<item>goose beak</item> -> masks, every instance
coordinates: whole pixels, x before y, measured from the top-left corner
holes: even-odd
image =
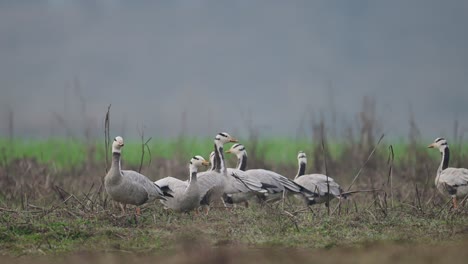
[[[229,142],[233,143],[237,143],[239,141],[236,139],[231,137],[229,140]]]
[[[210,164],[210,162],[206,161],[202,161],[202,164],[205,166],[209,166]]]
[[[231,153],[231,150],[226,150],[225,153]]]
[[[428,148],[435,148],[435,144],[433,143],[429,145],[428,144]]]

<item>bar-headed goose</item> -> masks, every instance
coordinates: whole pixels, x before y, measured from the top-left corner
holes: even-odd
[[[169,195],[166,200],[161,201],[167,209],[169,208],[177,212],[188,212],[199,207],[200,205],[200,190],[197,178],[198,167],[206,166],[210,163],[200,156],[195,156],[190,160],[189,167],[189,180],[185,181],[172,177],[167,177],[159,180],[155,182],[161,189],[165,195]]]
[[[119,136],[114,139],[112,146],[112,163],[110,168],[104,179],[104,184],[107,194],[115,201],[120,203],[123,215],[125,213],[126,205],[129,204],[138,206],[148,202],[152,202],[156,199],[165,199],[161,190],[158,185],[157,185],[145,176],[135,171],[127,170],[121,170],[121,150],[124,146],[124,142],[122,137]]]
[[[237,140],[232,137],[226,132],[217,134],[214,140],[214,152],[212,170],[205,172],[199,174],[199,183],[202,195],[200,205],[209,205],[212,200],[217,200],[223,196],[223,194],[228,194],[248,192],[252,190],[262,192],[261,185],[258,181],[247,178],[244,172],[240,171],[235,171],[226,168],[223,149],[225,144],[229,142],[237,142]]]
[[[457,198],[464,199],[468,194],[468,169],[464,168],[449,168],[448,166],[450,153],[449,148],[447,141],[443,138],[437,138],[433,143],[428,146],[430,148],[438,148],[441,154],[442,159],[438,169],[437,174],[435,180],[435,184],[438,190],[443,194],[451,196],[454,208],[458,208]]]
[[[286,191],[291,194],[294,193],[302,195],[306,199],[311,199],[317,196],[314,192],[307,189],[297,183],[278,173],[269,170],[261,169],[254,169],[246,170],[247,164],[247,152],[245,148],[242,144],[234,144],[227,152],[237,155],[238,161],[236,171],[245,171],[246,177],[252,181],[259,181],[261,185],[262,193],[259,195],[268,201],[274,201],[282,198]],[[234,195],[226,202],[238,203],[243,202],[251,197],[247,195]]]
[[[300,150],[297,156],[299,166],[297,175],[295,177],[294,181],[299,184],[312,191],[318,194],[319,196],[313,199],[308,199],[304,201],[309,205],[320,203],[324,203],[328,206],[329,201],[335,198],[347,198],[341,193],[343,192],[340,186],[334,179],[323,174],[309,174],[305,175],[305,171],[307,162],[306,154]]]

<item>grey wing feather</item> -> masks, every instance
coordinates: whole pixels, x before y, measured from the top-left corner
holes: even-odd
[[[462,168],[447,168],[441,172],[439,179],[439,181],[447,184],[447,185],[456,187],[461,186],[468,185],[468,169]]]
[[[321,196],[327,195],[329,189],[331,195],[338,197],[342,191],[338,183],[335,182],[333,178],[327,176],[322,174],[309,174],[298,177],[295,181],[311,191],[316,192]],[[328,185],[327,182],[327,177],[328,179]]]
[[[300,193],[308,197],[316,197],[317,195],[316,193],[306,188],[284,176],[280,174],[273,171],[261,169],[254,169],[246,171],[246,172],[257,178],[266,186],[270,185],[272,187],[268,188],[268,193],[278,193],[287,190],[293,193]]]
[[[242,192],[245,193],[253,191],[258,192],[266,192],[262,187],[262,183],[258,179],[254,177],[241,170],[228,168],[227,170],[229,178],[229,183],[225,192],[229,194],[234,193],[238,193]]]
[[[122,176],[128,179],[132,182],[138,183],[140,185],[147,191],[149,200],[160,199],[164,199],[163,197],[164,195],[162,191],[159,187],[158,185],[157,185],[148,178],[145,176],[137,172],[128,170],[122,170]]]
[[[275,175],[266,170],[260,169],[254,169],[252,170],[247,170],[246,172],[249,176],[249,177],[257,179],[261,184],[261,188],[265,190],[270,194],[283,192],[285,189],[278,176],[282,176],[280,175]]]
[[[203,204],[208,204],[212,201],[217,199],[221,197],[224,191],[224,178],[225,176],[217,172],[213,171],[208,171],[197,174],[197,179],[199,187],[200,199]]]
[[[171,194],[179,194],[185,192],[188,186],[188,182],[187,181],[183,181],[179,179],[172,177],[169,176],[159,180],[154,183],[160,187],[160,189],[164,192],[164,196],[166,193]]]

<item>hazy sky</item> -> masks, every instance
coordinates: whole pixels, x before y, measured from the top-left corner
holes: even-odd
[[[364,95],[375,98],[378,119],[388,136],[407,136],[409,113],[411,108],[424,137],[431,139],[441,135],[449,137],[453,136],[453,123],[456,118],[463,129],[468,129],[468,1],[403,0],[381,1],[377,0],[309,1],[218,1],[126,1],[122,0],[82,1],[14,1],[0,0],[0,134],[8,135],[8,112],[13,111],[15,135],[25,137],[65,136],[64,122],[74,135],[82,135],[85,125],[90,126],[92,135],[101,136],[102,121],[108,104],[112,104],[112,135],[123,134],[127,137],[137,137],[137,128],[144,125],[146,135],[156,137],[176,136],[181,130],[184,113],[186,117],[186,133],[201,136],[211,136],[220,131],[226,131],[245,137],[249,115],[262,135],[295,136],[301,123],[320,112],[336,111],[338,126],[356,125],[356,115],[361,109]]]

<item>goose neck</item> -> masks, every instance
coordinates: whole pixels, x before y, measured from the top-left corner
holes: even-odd
[[[223,151],[223,144],[215,142],[214,146],[215,156],[214,158],[215,168],[216,171],[222,173],[227,174],[227,170],[225,166],[224,156]]]
[[[112,154],[112,158],[111,169],[117,170],[119,173],[120,175],[121,167],[121,155],[120,151],[114,151]]]
[[[438,175],[444,170],[449,167],[448,166],[448,165],[450,157],[450,152],[448,146],[445,147],[445,148],[441,150],[441,161],[440,165],[438,169]]]
[[[197,174],[198,168],[194,165],[190,164],[190,182],[198,181],[197,180]]]
[[[247,166],[247,162],[248,158],[246,153],[242,153],[242,154],[237,155],[238,159],[237,167],[236,167],[238,170],[245,171]]]
[[[295,178],[296,179],[305,174],[306,164],[305,162],[299,162],[299,166],[297,174]]]

